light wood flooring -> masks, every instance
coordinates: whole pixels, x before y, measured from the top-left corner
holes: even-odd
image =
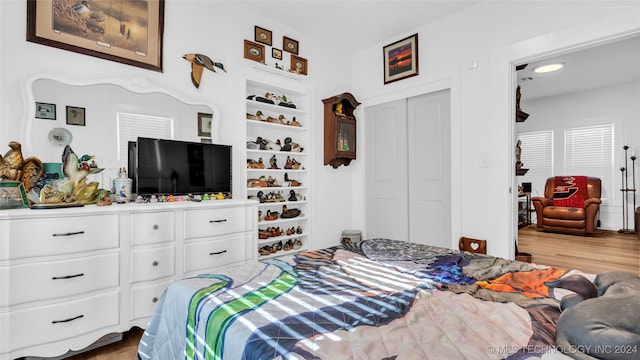
[[[640,275],[640,242],[637,235],[621,234],[616,231],[598,230],[593,236],[583,236],[548,233],[538,229],[533,224],[518,231],[518,251],[532,254],[534,263],[570,269],[576,269],[590,273],[597,273],[616,270],[629,272]]]
[[[640,242],[637,235],[629,235],[621,234],[615,231],[599,231],[593,236],[581,236],[547,233],[536,229],[534,224],[519,230],[519,251],[532,254],[534,263],[570,269],[576,269],[590,273],[597,273],[605,271],[620,270],[640,274]],[[137,347],[142,334],[142,329],[134,328],[126,333],[122,341],[68,358],[70,360],[137,360]]]

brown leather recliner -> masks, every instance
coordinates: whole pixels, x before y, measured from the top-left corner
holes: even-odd
[[[587,177],[587,197],[584,203],[583,207],[572,207],[554,206],[553,202],[555,177],[549,177],[546,182],[545,186],[544,197],[531,197],[537,216],[537,228],[541,228],[545,231],[581,235],[586,235],[595,233],[597,222],[597,215],[601,202],[601,179],[593,177]]]

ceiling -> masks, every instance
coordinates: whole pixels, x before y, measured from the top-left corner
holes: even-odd
[[[294,29],[304,29],[305,33],[317,35],[334,41],[336,52],[345,52],[350,54],[360,51],[397,36],[404,35],[424,25],[435,21],[460,10],[474,5],[485,0],[437,0],[389,1],[353,0],[344,1],[328,0],[323,1],[311,0],[299,0],[295,1],[243,1],[242,5],[250,6],[252,10],[257,12],[262,16],[275,22],[282,23]]]
[[[622,40],[563,54],[553,55],[540,60],[529,62],[526,68],[517,72],[518,83],[521,87],[522,99],[527,100],[544,97],[627,83],[640,81],[640,35]],[[557,62],[565,62],[565,67],[558,71],[544,74],[537,74],[532,71],[537,66]]]

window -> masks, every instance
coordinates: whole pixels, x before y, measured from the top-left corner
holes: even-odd
[[[565,129],[564,137],[565,155],[565,164],[564,175],[583,175],[597,177],[602,180],[602,193],[601,197],[603,201],[612,200],[611,196],[613,193],[613,173],[614,169],[613,146],[613,124]]]
[[[167,139],[173,139],[173,118],[167,118],[143,115],[123,113],[117,113],[118,154],[118,160],[127,163],[126,154],[128,154],[128,141],[136,141],[138,137],[158,138]]]
[[[533,196],[543,196],[545,184],[547,178],[553,176],[553,130],[544,130],[546,131],[527,132],[521,133],[517,135],[517,140],[521,141],[521,160],[524,168],[530,169],[525,175],[521,177],[522,182],[532,182],[532,192]]]

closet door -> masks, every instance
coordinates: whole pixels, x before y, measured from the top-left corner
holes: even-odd
[[[366,238],[380,237],[408,241],[409,235],[407,165],[407,109],[405,99],[366,108],[364,117],[366,144],[365,148],[366,160],[365,164],[366,182]]]
[[[414,243],[444,247],[451,247],[451,162],[450,150],[451,146],[450,125],[450,91],[447,90],[409,98],[407,103],[408,137],[408,176],[409,240]]]

